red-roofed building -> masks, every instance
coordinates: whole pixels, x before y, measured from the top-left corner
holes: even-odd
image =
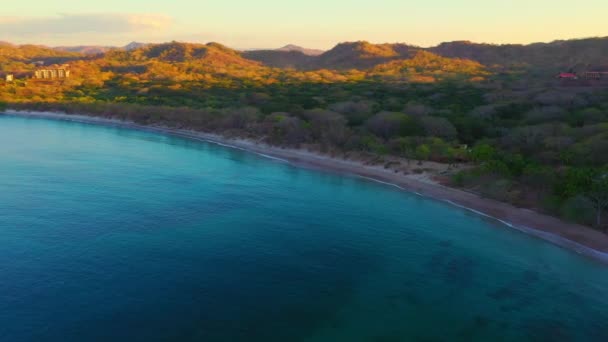
[[[577,75],[574,73],[561,73],[559,74],[558,74],[557,78],[562,79],[578,79]]]

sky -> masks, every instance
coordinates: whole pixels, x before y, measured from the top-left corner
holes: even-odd
[[[93,0],[3,0],[0,9],[0,40],[20,44],[29,43],[53,46],[68,45],[101,45],[122,46],[132,41],[147,42],[183,41],[204,43],[215,41],[237,49],[277,48],[290,43],[310,48],[328,49],[340,42],[364,40],[376,43],[399,42],[423,46],[432,46],[445,41],[464,40],[487,43],[519,43],[546,42],[562,39],[608,36],[608,0],[450,0]]]

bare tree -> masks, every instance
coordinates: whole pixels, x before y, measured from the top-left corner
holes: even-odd
[[[602,223],[601,219],[603,211],[608,208],[608,172],[607,172],[600,175],[593,180],[590,187],[586,192],[585,195],[589,200],[593,202],[596,209],[596,223],[597,227],[601,227]]]
[[[411,103],[406,104],[403,110],[406,113],[410,115],[417,116],[423,116],[430,115],[434,110],[433,108],[425,105],[413,102],[409,102]]]
[[[404,113],[383,111],[383,112],[378,113],[369,119],[366,123],[367,128],[376,135],[385,139],[389,139],[398,135],[406,135],[415,133],[417,126],[412,118]]]
[[[304,117],[310,122],[312,138],[314,138],[322,144],[326,144],[340,146],[346,142],[348,133],[348,130],[346,126],[346,119],[340,114],[332,111],[321,109],[312,109],[314,110],[309,110],[303,113]]]
[[[457,136],[457,131],[453,124],[448,120],[441,117],[425,116],[420,119],[421,124],[425,131],[428,136],[439,137],[446,139],[453,139]]]

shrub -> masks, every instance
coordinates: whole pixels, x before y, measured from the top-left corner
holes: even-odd
[[[463,172],[458,172],[452,176],[452,184],[458,187],[463,187],[465,184],[465,176]]]

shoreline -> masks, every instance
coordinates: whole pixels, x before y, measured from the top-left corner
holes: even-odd
[[[85,115],[76,115],[52,112],[21,111],[7,110],[3,113],[15,116],[60,120],[125,128],[170,135],[212,143],[253,153],[263,157],[291,164],[296,166],[351,175],[390,186],[422,196],[434,199],[497,221],[508,227],[602,262],[608,265],[608,235],[584,226],[563,221],[557,218],[487,198],[483,198],[475,194],[422,179],[413,175],[397,174],[382,167],[366,165],[356,161],[335,158],[299,149],[285,149],[242,139],[229,139],[217,134],[158,126],[137,124],[133,122]]]

